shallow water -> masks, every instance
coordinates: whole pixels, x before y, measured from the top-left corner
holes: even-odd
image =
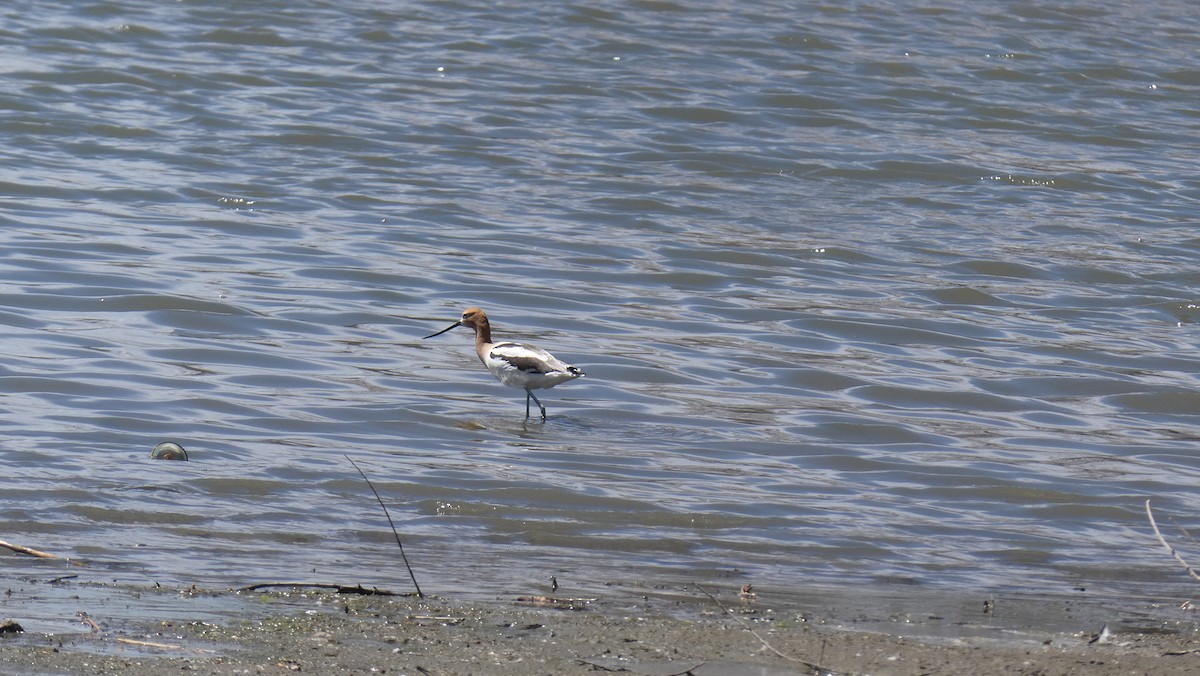
[[[425,590],[507,590],[630,579],[722,579],[789,586],[870,582],[1063,592],[1078,588],[1134,595],[1190,594],[1189,580],[1150,534],[1142,503],[1150,497],[1170,538],[1200,518],[1198,435],[1196,114],[1198,17],[1186,3],[837,4],[624,2],[605,5],[460,2],[401,6],[355,1],[256,4],[233,12],[214,2],[23,2],[3,10],[0,220],[3,481],[0,538],[88,561],[98,581],[226,585],[299,578],[404,588],[408,583],[385,519],[347,455],[366,471],[385,500]],[[523,393],[499,386],[474,358],[466,330],[423,341],[472,304],[488,309],[498,337],[540,343],[589,375],[543,394],[550,420],[523,422]],[[62,565],[14,556],[0,558],[12,575],[58,575]],[[164,439],[186,446],[191,462],[150,461],[148,452]]]

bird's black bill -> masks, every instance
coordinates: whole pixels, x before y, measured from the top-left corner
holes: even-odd
[[[440,335],[460,326],[461,326],[461,322],[457,322],[452,325],[440,331],[425,337],[422,339],[428,339]]]

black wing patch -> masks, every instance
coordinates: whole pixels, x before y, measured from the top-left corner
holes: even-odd
[[[555,370],[548,367],[546,363],[539,359],[531,357],[522,357],[493,352],[492,356],[508,363],[517,369],[523,372],[545,374]]]
[[[533,374],[545,374],[558,372],[557,361],[554,357],[539,348],[518,343],[505,342],[495,345],[490,352],[490,357],[505,362],[521,372]]]

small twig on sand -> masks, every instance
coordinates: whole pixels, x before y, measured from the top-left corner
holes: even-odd
[[[360,585],[351,586],[328,583],[284,582],[270,582],[266,583],[259,583],[241,588],[237,591],[256,591],[261,589],[277,587],[302,587],[324,589],[332,589],[341,594],[352,594],[394,596],[412,596],[415,592],[395,592],[373,588],[365,588]]]
[[[114,640],[118,643],[167,650],[181,650],[185,647],[180,644],[170,644],[122,637],[118,637]],[[215,654],[216,650],[203,648],[191,647],[188,649],[193,652]]]
[[[1145,503],[1146,513],[1151,526],[1158,540],[1185,569],[1190,576],[1195,579],[1200,580],[1200,576],[1182,557],[1173,546],[1168,543],[1161,533],[1156,523],[1152,513],[1149,498]]]
[[[460,624],[466,620],[466,617],[441,616],[417,615],[408,615],[406,619],[417,622],[435,622],[440,624],[453,626],[454,625]]]
[[[732,612],[722,604],[710,593],[697,583],[693,582],[694,586],[717,605],[726,614],[731,616],[760,641],[767,649],[784,659],[802,664],[807,668],[815,673],[831,671],[820,666],[792,656],[783,653],[775,648],[742,618]]]
[[[144,646],[150,648],[163,648],[163,650],[180,650],[183,646],[176,644],[157,644],[153,641],[140,641],[137,639],[129,639],[119,638],[115,640],[121,644],[127,644],[133,646]]]
[[[76,566],[83,566],[83,563],[76,561],[47,552],[20,545],[14,544],[0,540],[0,547],[6,548],[12,551],[40,558],[55,559],[64,560]]]
[[[566,598],[538,595],[536,596],[525,596],[517,597],[516,601],[523,604],[539,606],[548,606],[556,609],[587,610],[588,604],[596,602],[597,598]]]
[[[628,672],[632,671],[621,664],[607,665],[577,657],[576,661],[596,669],[609,672]],[[660,673],[664,676],[686,676],[692,674],[697,669],[705,664],[705,662],[699,662],[679,671],[667,672],[660,672],[656,670],[655,673]],[[666,668],[671,668],[668,664]]]
[[[361,468],[348,455],[344,453],[344,457],[350,462],[363,478],[373,493],[384,512],[396,540],[403,561],[407,569],[415,589],[418,597],[424,598],[424,594],[422,593],[416,580],[415,575],[404,551],[400,536],[388,511],[384,502],[377,491]]]

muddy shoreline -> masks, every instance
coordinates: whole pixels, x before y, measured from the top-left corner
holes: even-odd
[[[563,588],[551,594],[416,597],[343,594],[322,590],[292,589],[251,592],[58,583],[53,587],[66,598],[53,607],[86,606],[87,617],[62,618],[61,626],[34,619],[24,633],[0,635],[0,673],[11,674],[315,673],[326,674],[593,674],[614,671],[636,674],[796,674],[811,673],[874,674],[1185,674],[1200,671],[1200,630],[1191,610],[1170,602],[1059,596],[981,595],[914,589],[827,589],[799,592],[756,588],[752,597],[733,589],[688,585],[615,585],[604,595],[580,597]],[[33,615],[47,588],[30,584],[9,589],[3,615],[21,624],[23,610]],[[1106,624],[1110,632],[1092,641]]]

